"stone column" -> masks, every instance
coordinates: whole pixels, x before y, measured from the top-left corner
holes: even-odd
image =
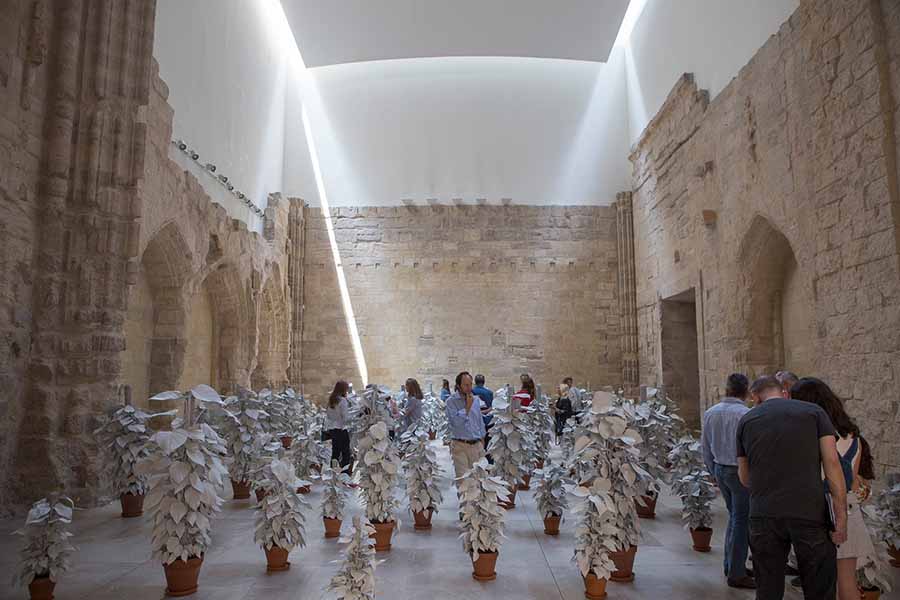
[[[304,288],[304,262],[306,225],[304,200],[292,197],[289,201],[288,242],[288,304],[290,312],[290,359],[288,373],[288,380],[299,392],[302,382],[301,376]]]
[[[155,0],[69,0],[47,4],[46,12],[50,23],[48,122],[45,129],[39,198],[38,249],[34,265],[33,338],[23,405],[24,412],[10,479],[17,500],[30,502],[56,488],[66,492],[81,506],[93,502],[97,492],[96,447],[92,435],[96,415],[117,402],[116,386],[121,366],[128,285],[134,284],[139,237],[140,193],[146,134],[145,118],[154,32]]]
[[[618,274],[618,294],[620,313],[622,348],[622,382],[627,394],[633,394],[639,383],[638,354],[638,338],[636,296],[633,213],[631,192],[619,192],[615,203],[617,214]]]

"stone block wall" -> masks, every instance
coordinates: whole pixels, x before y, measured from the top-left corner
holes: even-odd
[[[896,3],[861,0],[806,1],[712,102],[688,75],[681,79],[632,151],[640,382],[666,384],[662,365],[668,360],[660,343],[661,303],[690,289],[695,289],[701,398],[703,408],[719,399],[728,373],[735,370],[757,375],[783,367],[827,380],[844,399],[872,444],[880,470],[900,467],[900,408],[895,391],[900,383],[900,271],[898,264],[898,220],[896,111],[900,78],[900,12]]]
[[[415,206],[342,208],[332,210],[334,231],[371,381],[395,387],[411,376],[440,388],[440,378],[452,379],[459,370],[485,373],[489,386],[518,383],[518,374],[529,371],[548,392],[567,374],[583,385],[620,384],[622,376],[617,274],[616,212],[613,207]],[[321,397],[337,378],[348,378],[358,387],[360,380],[346,324],[324,217],[311,211],[307,229],[302,377],[308,393]]]

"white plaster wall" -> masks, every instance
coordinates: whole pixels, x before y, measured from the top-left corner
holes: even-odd
[[[764,43],[799,6],[799,0],[646,0],[646,4],[632,31],[626,50],[630,140],[636,141],[650,120],[657,112],[678,78],[685,72],[693,72],[700,88],[709,90],[711,99],[721,91]]]

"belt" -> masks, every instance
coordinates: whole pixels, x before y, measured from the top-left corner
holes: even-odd
[[[455,438],[451,441],[461,442],[466,444],[473,445],[477,443],[481,443],[481,438],[472,440],[458,439]]]

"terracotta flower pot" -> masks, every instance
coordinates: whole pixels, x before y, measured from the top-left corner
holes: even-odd
[[[585,594],[585,598],[592,600],[602,600],[607,597],[606,588],[607,579],[603,578],[598,578],[593,572],[589,572],[585,578],[584,576]]]
[[[256,488],[254,491],[258,502],[260,502],[266,497],[268,492],[263,488]]]
[[[138,495],[128,493],[120,495],[120,501],[122,509],[121,517],[125,518],[131,518],[143,515],[143,510],[144,494],[136,494]]]
[[[288,559],[289,551],[273,545],[271,548],[265,550],[267,561],[267,572],[271,572],[284,571],[290,569],[290,564],[287,559]]]
[[[523,481],[518,484],[517,489],[521,491],[525,491],[530,490],[530,486],[531,474],[523,475]]]
[[[544,533],[547,535],[559,535],[559,528],[561,517],[558,515],[553,514],[549,514],[544,517]]]
[[[653,519],[655,518],[655,509],[657,501],[656,495],[648,496],[650,495],[642,495],[641,498],[646,506],[642,506],[641,503],[635,500],[635,506],[638,516],[642,518]]]
[[[293,436],[282,436],[281,435],[280,440],[284,449],[290,449],[292,445]]]
[[[325,529],[325,538],[334,538],[339,537],[342,523],[342,519],[335,519],[324,517],[323,516],[323,520]]]
[[[899,549],[892,546],[888,548],[888,553],[891,558],[889,562],[894,567],[900,568],[900,549]]]
[[[30,598],[33,600],[50,600],[54,599],[53,592],[56,584],[50,580],[49,576],[44,576],[42,577],[35,577],[29,585]]]
[[[859,589],[860,595],[860,600],[880,600],[881,590],[876,588],[877,589]]]
[[[312,491],[309,485],[303,485],[298,487],[296,491],[300,494],[308,494]]]
[[[496,574],[495,567],[498,556],[498,552],[479,552],[477,560],[473,560],[473,578],[479,581],[488,581],[496,579]]]
[[[248,499],[250,496],[250,483],[247,481],[239,481],[231,480],[233,491],[233,499]]]
[[[690,531],[693,542],[693,550],[700,552],[710,552],[711,548],[710,543],[713,531],[712,528],[702,527],[695,529],[691,528]]]
[[[192,557],[185,561],[178,559],[172,563],[164,565],[165,574],[167,583],[166,595],[178,597],[192,594],[196,592],[198,588],[197,583],[200,569],[203,562],[203,557]]]
[[[544,460],[542,459],[540,459],[536,461],[536,469],[543,469],[544,465]]]
[[[372,523],[375,529],[375,533],[370,535],[375,539],[375,548],[376,552],[385,551],[389,551],[391,547],[391,541],[392,535],[395,525],[395,521],[390,521],[385,523]]]
[[[436,438],[436,431],[429,431],[428,434],[429,440],[435,440]]]
[[[634,580],[633,566],[637,549],[637,546],[631,546],[628,550],[615,552],[610,553],[610,557],[615,564],[616,570],[610,575],[610,580],[616,582],[630,582]]]
[[[417,530],[429,530],[433,527],[431,522],[433,513],[433,508],[428,508],[427,510],[414,512],[413,514],[415,522],[414,529]]]

